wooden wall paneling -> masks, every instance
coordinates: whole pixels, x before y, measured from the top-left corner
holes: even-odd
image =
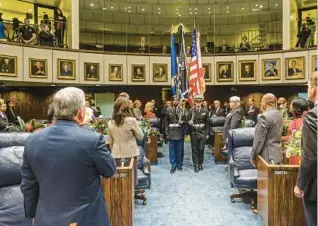
[[[149,85],[150,83],[150,66],[149,68],[150,61],[150,57],[148,56],[127,56],[128,81],[128,85]],[[132,65],[145,65],[145,81],[141,81],[135,82],[132,81]]]
[[[215,70],[214,83],[216,85],[233,85],[237,84],[237,80],[238,76],[237,75],[237,71],[236,56],[216,56],[215,59],[214,66]],[[233,62],[233,72],[232,70],[233,78],[234,78],[233,81],[229,82],[231,81],[223,82],[225,81],[218,81],[217,78],[219,74],[219,69],[217,68],[217,64],[220,62]]]
[[[107,85],[127,85],[128,83],[128,73],[127,60],[127,56],[125,55],[105,55],[104,53],[104,84]],[[110,64],[115,65],[122,65],[123,80],[121,81],[110,81],[109,77],[110,69]]]
[[[258,67],[259,79],[259,84],[280,84],[283,82],[284,74],[285,76],[285,71],[283,65],[283,55],[282,53],[279,53],[275,54],[261,54],[259,57]],[[263,71],[263,60],[268,60],[271,59],[279,59],[280,61],[279,67],[280,69],[278,72],[280,71],[280,79],[278,80],[263,80],[263,72],[265,69]],[[277,70],[277,67],[276,68]]]
[[[53,51],[49,49],[45,49],[33,48],[23,47],[23,67],[24,65],[23,81],[28,82],[52,83],[53,81],[53,55]],[[30,73],[33,65],[30,65],[30,59],[38,59],[42,61],[42,60],[46,62],[45,69],[47,74],[47,78],[36,77],[38,78],[32,77],[30,77]]]
[[[285,74],[283,81],[285,83],[291,83],[298,84],[305,83],[308,81],[309,69],[309,62],[308,51],[300,51],[296,52],[285,52],[283,55],[283,67],[285,71],[284,76]],[[291,79],[286,79],[286,59],[289,58],[295,58],[297,57],[305,57],[305,79],[295,79],[289,80]]]
[[[20,46],[16,46],[10,45],[0,44],[0,55],[6,55],[14,57],[17,57],[16,68],[17,76],[8,76],[0,75],[0,81],[23,81],[23,48]]]
[[[205,81],[205,83],[207,86],[210,85],[214,85],[215,83],[215,57],[211,57],[205,56],[207,57],[202,57],[202,62],[203,66],[205,64],[210,64],[210,72],[211,80],[209,81]]]
[[[260,79],[259,75],[260,76],[258,69],[259,65],[259,56],[257,55],[238,55],[236,58],[236,68],[237,66],[236,72],[237,84],[239,85],[244,84],[248,85],[253,84],[259,84]],[[255,61],[254,67],[255,65],[256,69],[256,70],[253,71],[257,74],[253,76],[255,76],[256,80],[246,81],[240,81],[240,62],[243,61]]]
[[[105,73],[104,70],[104,59],[103,54],[82,53],[79,53],[79,77],[79,82],[82,84],[90,84],[94,85],[99,84],[103,84],[104,82]],[[85,80],[85,63],[95,63],[99,64],[99,81]]]
[[[156,57],[152,56],[150,58],[150,62],[149,69],[150,67],[149,74],[150,85],[161,86],[167,86],[171,85],[171,58],[166,56],[160,56]],[[155,82],[154,79],[154,73],[153,68],[154,64],[166,64],[167,66],[166,71],[167,77],[167,81],[165,82]]]
[[[61,51],[53,51],[53,82],[56,83],[76,84],[78,84],[80,81],[79,76],[80,78],[79,64],[80,66],[79,59],[79,52]],[[75,60],[75,69],[76,75],[74,80],[59,79],[57,78],[58,74],[58,67],[57,63],[58,59],[64,59]]]

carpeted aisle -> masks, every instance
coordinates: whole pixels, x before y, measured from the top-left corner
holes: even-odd
[[[192,168],[191,149],[189,142],[185,144],[185,154],[183,171],[177,171],[172,176],[170,173],[170,166],[168,156],[168,147],[166,145],[158,150],[164,152],[164,157],[159,159],[158,165],[152,167],[152,186],[150,190],[146,190],[148,200],[148,204],[144,206],[138,200],[135,206],[135,226],[259,226],[258,216],[251,212],[249,205],[239,200],[235,203],[231,203],[229,196],[237,190],[230,187],[230,185],[227,174],[225,170],[226,165],[216,165],[213,158],[206,149],[204,167],[204,171],[199,173],[194,173]]]

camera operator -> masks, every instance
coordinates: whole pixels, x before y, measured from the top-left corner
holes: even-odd
[[[46,46],[53,47],[53,42],[54,38],[52,33],[50,32],[50,28],[49,24],[46,24],[42,25],[42,30],[38,35],[38,39],[40,46]]]
[[[18,28],[18,34],[21,39],[23,43],[28,44],[32,43],[36,38],[36,33],[34,28],[30,26],[30,20],[27,18],[25,18],[24,21],[24,25]]]
[[[314,44],[314,39],[316,38],[314,38],[316,30],[316,25],[314,21],[309,17],[306,18],[306,19],[308,26],[311,31],[311,33],[307,40],[305,47],[308,47],[306,48],[314,46],[315,42]]]
[[[298,41],[296,45],[296,47],[299,47],[304,48],[307,40],[311,33],[311,31],[308,27],[307,23],[304,23],[302,26],[301,31],[298,33],[297,38],[298,36]]]
[[[6,41],[7,39],[6,35],[4,31],[5,29],[6,31],[6,27],[3,21],[2,17],[2,13],[0,13],[0,40],[2,41]]]

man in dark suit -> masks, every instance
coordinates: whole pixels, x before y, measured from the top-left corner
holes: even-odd
[[[114,159],[105,144],[104,136],[94,132],[84,129],[78,126],[83,122],[85,115],[85,99],[84,92],[77,88],[69,87],[61,90],[56,93],[53,100],[54,109],[54,113],[57,120],[53,126],[31,135],[27,140],[23,157],[23,164],[21,170],[22,179],[21,190],[24,196],[24,200],[25,214],[27,218],[35,218],[34,221],[35,226],[67,226],[72,225],[93,226],[109,226],[109,222],[101,185],[101,176],[108,178],[113,176],[116,171],[116,167]]]
[[[254,122],[254,126],[256,124],[258,115],[259,113],[259,107],[258,109],[255,105],[254,107],[254,99],[250,98],[249,98],[248,102],[248,106],[249,106],[247,111],[247,115],[246,119],[248,120],[252,120]]]
[[[308,89],[307,91],[309,100],[315,103],[315,107],[306,114],[303,125],[302,132],[302,143],[301,164],[298,173],[297,181],[294,190],[296,197],[303,199],[303,203],[305,215],[307,226],[317,226],[317,130],[318,94],[318,89],[317,82],[318,72],[314,72],[310,79],[308,83]]]
[[[222,149],[224,150],[227,149],[227,140],[229,133],[230,130],[238,128],[241,126],[241,122],[243,118],[243,110],[240,106],[240,98],[236,96],[234,96],[230,98],[230,107],[232,111],[226,116],[226,120],[223,129],[223,140],[225,144]]]
[[[291,64],[293,65],[291,65],[292,67],[288,69],[288,76],[292,76],[296,75],[302,71],[298,68],[296,68],[296,61],[293,60]]]
[[[224,111],[221,107],[220,109],[220,101],[216,100],[214,102],[215,112],[212,117],[224,117],[225,115]]]
[[[9,123],[8,119],[5,113],[7,109],[7,106],[3,99],[0,99],[0,132],[2,132],[6,131],[7,127],[8,127]]]
[[[282,158],[281,145],[280,141],[282,132],[283,124],[283,118],[275,106],[276,106],[276,98],[272,93],[268,93],[263,96],[261,104],[262,109],[265,111],[259,118],[256,126],[254,138],[251,155],[251,163],[256,167],[256,160],[258,155],[261,155],[263,159],[267,162],[271,164],[278,164],[282,162]]]

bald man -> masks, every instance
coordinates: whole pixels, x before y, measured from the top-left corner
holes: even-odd
[[[283,118],[279,112],[276,107],[276,98],[273,94],[269,93],[264,95],[261,102],[261,106],[265,113],[259,116],[256,127],[251,155],[251,163],[256,166],[255,162],[258,155],[261,155],[264,160],[269,163],[274,164],[278,164],[282,162],[282,156],[281,145],[280,141],[282,132],[283,122]]]

